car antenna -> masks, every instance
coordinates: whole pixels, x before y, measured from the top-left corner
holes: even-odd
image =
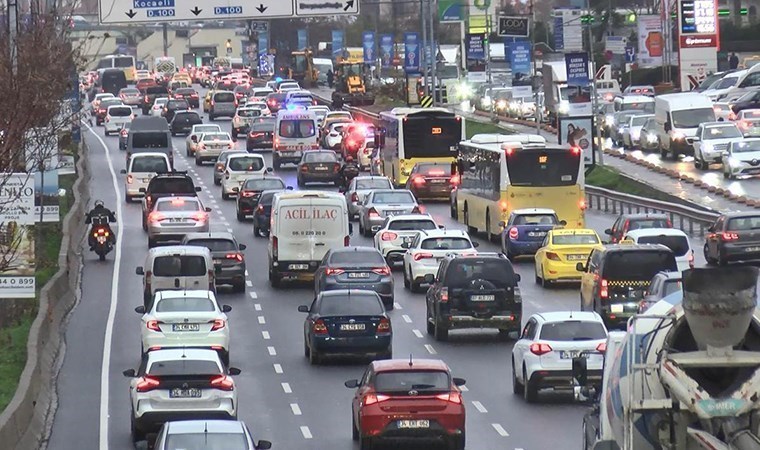
[[[410,368],[414,366],[413,365],[412,354],[410,353],[409,363],[408,364]]]
[[[185,352],[186,348],[184,347],[182,347],[183,352],[181,357],[184,358],[186,358],[186,356]]]

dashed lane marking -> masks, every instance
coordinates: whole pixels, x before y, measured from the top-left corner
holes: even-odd
[[[232,228],[227,228],[227,232],[229,233],[233,233],[234,232]]]
[[[249,294],[252,299],[257,299],[258,297],[256,292],[250,292]]]
[[[247,269],[246,269],[244,273],[247,278],[249,275],[249,273]]]
[[[252,282],[250,280],[246,280],[246,284],[248,287],[252,287]]]
[[[403,320],[407,323],[412,323],[412,319],[408,315],[404,314],[405,315],[402,315]]]
[[[298,416],[302,415],[302,412],[298,404],[297,403],[293,403],[291,404],[290,405],[291,409],[294,415]]]
[[[293,392],[291,387],[288,382],[285,382],[281,383],[282,388],[285,393],[289,394]]]
[[[261,311],[262,309],[261,305],[257,303],[258,304],[254,304],[254,309],[257,311]]]
[[[270,355],[271,356],[275,356],[277,355],[275,347],[271,346],[269,346],[268,348],[267,346],[268,352]]]
[[[423,338],[423,334],[417,329],[413,329],[412,331],[417,338]]]
[[[437,354],[436,350],[434,349],[432,345],[428,344],[425,344],[425,347],[428,352],[433,355]]]
[[[473,406],[480,412],[482,413],[486,413],[488,412],[487,410],[481,402],[477,401],[472,401]]]
[[[306,439],[312,439],[313,437],[311,432],[308,426],[302,426],[301,425],[300,430],[305,440]]]
[[[398,310],[404,309],[402,307],[399,303],[395,302],[394,303],[394,308]]]
[[[463,386],[459,386],[459,389],[463,392],[468,392],[469,390],[466,385],[461,385]]]
[[[276,363],[272,365],[273,366],[275,373],[279,374],[283,374],[283,370],[281,365]]]
[[[268,331],[262,331],[262,336],[264,340],[269,340],[271,339],[270,335]]]
[[[264,316],[258,316],[257,319],[259,324],[266,324],[266,321]]]
[[[503,437],[509,437],[509,433],[499,424],[497,423],[493,423],[492,426],[499,435]]]

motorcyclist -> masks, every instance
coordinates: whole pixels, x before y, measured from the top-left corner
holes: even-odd
[[[347,155],[344,162],[339,172],[342,180],[343,187],[347,189],[351,181],[354,177],[358,176],[360,172],[360,168],[351,155]]]
[[[104,206],[104,202],[101,200],[96,200],[93,209],[86,213],[85,224],[93,224],[88,235],[88,241],[90,250],[94,250],[96,243],[96,239],[92,232],[96,226],[104,226],[109,233],[109,240],[113,243],[115,240],[115,236],[109,224],[116,221],[114,213]]]

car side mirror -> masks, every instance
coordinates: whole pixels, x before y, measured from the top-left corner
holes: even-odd
[[[239,375],[242,373],[241,369],[233,367],[230,367],[228,370],[228,375],[234,376]]]
[[[500,221],[498,224],[498,226],[502,228],[506,228],[506,222],[504,221]]]
[[[256,446],[255,445],[256,450],[267,450],[271,449],[272,445],[273,444],[269,441],[263,440],[261,440],[257,441]]]
[[[466,384],[466,380],[463,378],[454,377],[453,379],[453,383],[457,386],[459,387],[464,385]]]
[[[579,356],[572,359],[572,376],[578,383],[581,387],[586,386],[588,382],[587,359],[585,356]]]
[[[696,136],[692,138],[693,143],[694,142],[697,142],[701,140],[700,137]]]
[[[121,175],[122,174],[126,174],[127,173],[126,169],[124,169],[120,170]]]
[[[666,122],[663,127],[665,132],[671,131],[672,128],[669,122]]]
[[[480,244],[479,242],[472,242],[473,248],[478,248]]]
[[[612,230],[608,228],[608,229],[603,230],[605,231],[603,232],[608,235],[612,235]]]
[[[205,118],[202,114],[200,117],[199,115],[200,119],[204,119]]]
[[[196,192],[201,192],[201,190],[202,190],[200,186],[196,186],[195,189]]]
[[[424,277],[424,282],[429,284],[433,284],[435,281],[435,276],[432,274],[426,274]]]
[[[134,308],[134,311],[139,314],[145,314],[146,312],[146,310],[145,306],[141,305]]]
[[[582,272],[585,271],[585,267],[584,263],[578,262],[576,265],[576,271]]]
[[[205,211],[208,212],[212,212],[212,208],[208,207],[205,207]]]
[[[567,225],[567,221],[563,220],[562,220],[558,223],[562,226],[566,226]]]
[[[273,168],[271,167],[267,167],[266,170],[266,172],[271,173],[273,172]]]
[[[197,136],[192,136],[191,139],[191,141],[197,143],[198,141],[198,140]]]
[[[707,229],[708,232],[713,232],[715,231],[715,227],[711,225]]]
[[[224,313],[228,313],[232,311],[232,307],[229,305],[222,305],[221,311]]]
[[[346,190],[345,188],[341,187],[340,187],[338,191],[341,194],[345,194]]]
[[[127,369],[122,372],[122,374],[126,377],[132,378],[136,376],[136,372],[135,369]]]
[[[515,277],[514,278],[516,282],[520,282],[521,280],[521,275],[518,273],[514,273]]]
[[[309,313],[309,307],[306,305],[301,305],[299,306],[298,307],[298,311],[304,313]]]
[[[233,187],[232,190],[232,192],[238,193],[239,192],[239,188],[237,187]]]
[[[410,243],[408,242],[403,242],[400,246],[402,247],[400,248],[409,249],[410,247]]]
[[[138,191],[141,193],[145,193],[146,191],[146,189],[141,187]]]
[[[238,246],[239,250],[245,250],[247,247],[247,245],[245,244],[239,244]]]
[[[445,225],[441,224],[440,225],[439,223],[438,228],[443,230],[444,228],[445,230]]]
[[[135,271],[137,275],[144,275],[144,270],[142,266],[138,266]]]
[[[287,185],[286,190],[292,190],[294,189],[293,186],[288,186]]]
[[[352,379],[344,382],[344,386],[348,388],[356,388],[360,385],[359,384],[357,379]]]

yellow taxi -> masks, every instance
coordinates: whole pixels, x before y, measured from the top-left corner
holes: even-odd
[[[545,287],[554,282],[576,282],[581,280],[582,273],[577,271],[576,266],[578,262],[585,263],[593,249],[603,247],[600,237],[593,229],[568,229],[557,228],[549,230],[541,247],[535,254],[535,282]]]
[[[208,90],[204,98],[203,103],[203,111],[205,112],[209,112],[210,110],[212,98],[215,92],[215,90],[211,89],[209,90]]]
[[[192,86],[192,80],[188,72],[179,72],[175,74],[174,75],[172,81],[182,81],[187,82],[188,86]]]

